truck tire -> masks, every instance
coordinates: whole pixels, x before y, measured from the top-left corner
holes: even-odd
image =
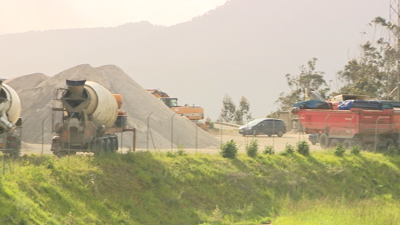
[[[330,146],[329,144],[330,148],[332,148],[332,149],[336,148],[336,147],[340,142],[340,140],[338,139],[332,139],[330,142]]]
[[[349,149],[353,146],[351,145],[354,145],[351,141],[350,139],[347,139],[343,141],[343,146],[345,149]]]
[[[325,149],[329,147],[330,145],[329,146],[330,142],[329,144],[330,141],[328,136],[326,136],[328,135],[324,133],[320,135],[319,140],[320,145],[322,149]]]
[[[99,148],[101,153],[107,153],[106,140],[104,139],[102,140],[101,141],[100,148]]]
[[[112,138],[110,139],[112,152],[114,152],[118,151],[118,142],[116,138]]]
[[[277,135],[278,137],[282,137],[283,136],[283,132],[281,131],[279,131]]]
[[[105,141],[105,152],[108,153],[112,152],[113,151],[111,143],[111,139],[107,139],[103,140]]]

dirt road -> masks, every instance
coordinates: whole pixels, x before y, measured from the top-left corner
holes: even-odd
[[[257,139],[259,146],[259,152],[262,152],[265,146],[273,146],[276,153],[285,149],[286,144],[289,144],[295,146],[298,141],[304,140],[308,142],[311,150],[321,150],[319,144],[313,146],[308,140],[308,134],[302,134],[286,133],[281,137],[273,136],[269,137],[266,135],[260,135],[255,137],[249,136],[244,137],[238,133],[237,129],[227,129],[222,132],[218,131],[212,133],[214,137],[221,141],[221,143],[225,143],[230,140],[234,140],[238,147],[240,153],[245,153],[245,149],[246,145],[250,143],[253,139]],[[46,144],[42,146],[41,144],[36,144],[24,143],[22,146],[21,154],[43,154],[53,154],[50,150],[50,145]],[[215,148],[197,149],[191,149],[183,148],[187,152],[193,153],[197,152],[213,154],[219,154],[219,148]],[[151,151],[172,151],[168,148],[166,149],[148,149]],[[122,152],[128,151],[128,148],[123,148]],[[147,149],[137,149],[137,151],[142,151]],[[178,149],[173,149],[171,150],[175,151]]]
[[[258,141],[259,151],[263,151],[266,146],[273,146],[275,151],[276,152],[283,151],[287,143],[293,146],[296,146],[297,142],[302,140],[307,141],[310,147],[310,150],[321,150],[319,144],[313,146],[308,140],[308,134],[299,134],[289,133],[285,134],[281,137],[277,137],[276,135],[269,137],[266,135],[260,135],[255,137],[249,136],[244,137],[239,134],[237,130],[233,130],[229,131],[225,130],[222,135],[220,134],[214,134],[215,138],[222,140],[221,144],[230,140],[234,140],[239,148],[239,152],[244,153],[246,145],[250,143],[254,139]]]

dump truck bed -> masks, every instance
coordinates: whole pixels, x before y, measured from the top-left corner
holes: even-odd
[[[327,133],[330,137],[339,138],[350,138],[357,134],[376,134],[393,133],[396,129],[394,122],[396,117],[400,124],[400,111],[395,115],[393,109],[375,110],[352,109],[348,110],[311,109],[300,109],[297,113],[301,123],[305,128],[306,133],[313,134],[318,134]]]

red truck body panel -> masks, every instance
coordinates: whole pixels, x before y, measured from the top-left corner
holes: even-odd
[[[375,110],[364,110],[360,109],[340,110],[318,109],[299,109],[297,113],[300,121],[306,132],[311,134],[315,133],[319,134],[326,133],[333,138],[352,138],[355,134],[366,135],[387,134],[394,133],[398,130],[400,122],[400,110],[397,114],[393,109]],[[395,126],[395,121],[397,122]]]

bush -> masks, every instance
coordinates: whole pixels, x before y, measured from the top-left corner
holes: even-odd
[[[361,147],[357,145],[355,147],[354,145],[351,149],[351,154],[356,155],[360,155],[361,149]]]
[[[208,128],[210,129],[214,129],[215,128],[214,123],[215,122],[209,121],[208,124]]]
[[[246,146],[246,152],[249,157],[253,157],[253,158],[257,156],[258,152],[258,143],[257,139],[253,139],[250,144]]]
[[[220,152],[221,156],[225,158],[229,158],[233,159],[236,158],[238,150],[237,145],[236,147],[236,142],[232,139],[221,146],[221,150]]]
[[[179,144],[178,146],[177,155],[182,156],[186,156],[187,155],[186,151],[185,151],[183,146]]]
[[[265,146],[263,153],[263,154],[272,155],[275,153],[274,148],[273,146],[269,145],[267,146]]]
[[[294,152],[294,147],[290,144],[286,144],[285,149],[283,153],[283,155],[293,154],[295,151]]]
[[[336,156],[342,157],[344,154],[346,149],[344,147],[342,143],[338,143],[336,146],[334,153]]]
[[[297,143],[297,152],[302,155],[307,156],[310,154],[310,149],[308,143],[305,141],[300,141],[298,142]]]

